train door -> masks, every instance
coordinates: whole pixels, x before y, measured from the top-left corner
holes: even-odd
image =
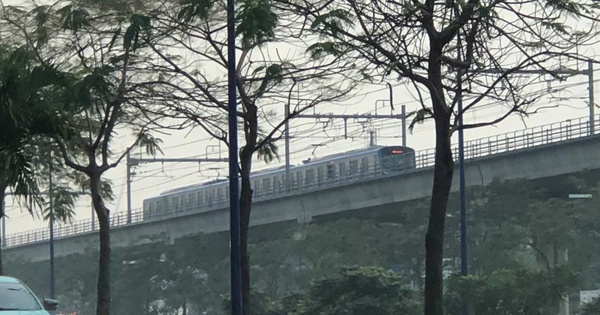
[[[198,191],[200,192],[197,192],[197,209],[199,210],[203,208],[204,204],[203,195],[202,191]]]
[[[262,193],[260,185],[260,181],[258,180],[254,180],[253,185],[254,195],[258,197],[262,195]]]
[[[263,195],[268,195],[272,194],[271,187],[271,179],[267,177],[263,179],[262,187],[263,189]]]
[[[361,166],[360,170],[361,174],[365,174],[368,173],[369,169],[369,161],[368,157],[363,157],[361,160]]]
[[[206,205],[209,207],[211,207],[213,202],[212,193],[212,189],[207,189],[205,192],[205,197]]]
[[[323,184],[324,178],[324,174],[323,167],[319,166],[317,169],[317,185],[320,186]]]
[[[303,185],[304,183],[302,171],[298,171],[297,173],[296,171],[296,177],[297,181],[298,189],[302,189],[304,187]]]
[[[330,182],[334,182],[336,177],[336,173],[335,164],[332,163],[334,162],[329,162],[331,163],[327,165],[327,181]]]
[[[144,201],[144,208],[143,219],[145,220],[149,220],[152,218],[152,214],[155,210],[154,202],[152,201]]]
[[[277,176],[276,175],[273,179],[273,191],[274,193],[278,193],[282,191],[281,186],[281,182],[279,177]]]
[[[177,213],[179,210],[179,206],[178,197],[176,196],[171,198],[171,202],[170,213]]]
[[[309,188],[313,187],[314,185],[315,178],[314,169],[307,169],[306,171],[305,182],[305,186]]]
[[[222,187],[218,187],[216,191],[216,199],[215,204],[221,204],[223,200],[223,189]]]
[[[163,216],[165,212],[166,212],[168,211],[167,206],[167,198],[165,197],[161,197],[157,202],[157,206],[155,211],[155,215],[153,215],[153,218],[157,218]]]
[[[359,170],[359,165],[358,160],[350,160],[349,163],[349,171],[348,173],[350,178],[355,178],[358,176]]]
[[[184,211],[189,212],[190,212],[197,209],[195,206],[196,204],[195,197],[196,199],[196,194],[194,193],[189,193],[188,198],[188,205],[186,210]]]

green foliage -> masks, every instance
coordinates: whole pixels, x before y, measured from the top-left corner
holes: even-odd
[[[147,43],[147,42],[151,36],[152,25],[151,24],[151,17],[139,14],[133,14],[130,19],[130,24],[126,30],[123,39],[123,44],[125,49],[134,51],[142,46]]]
[[[584,13],[589,15],[590,11],[587,9],[585,5],[571,0],[545,0],[545,5],[556,9],[561,12],[569,13],[576,16]]]
[[[52,204],[47,207],[44,211],[44,219],[49,221],[51,214],[50,207],[52,206],[53,219],[56,223],[56,221],[66,223],[70,223],[75,215],[74,209],[75,207],[75,202],[78,197],[78,192],[73,191],[66,187],[54,187],[52,191]]]
[[[299,300],[295,310],[290,313],[296,315],[305,315],[320,314],[324,315],[349,314],[370,314],[377,315],[400,314],[418,314],[419,307],[412,299],[412,292],[403,288],[402,278],[397,274],[379,267],[355,267],[344,267],[340,272],[313,282],[305,297]]]
[[[265,141],[265,143],[259,147],[258,148],[257,152],[257,156],[259,159],[263,159],[266,163],[270,163],[274,160],[279,158],[278,149],[278,148],[275,142],[271,137],[270,139],[266,141],[263,139],[258,139],[259,143]]]
[[[543,271],[533,271],[522,269],[501,269],[486,275],[473,275],[466,277],[455,275],[451,277],[447,283],[446,304],[447,315],[460,315],[463,301],[463,294],[466,289],[466,300],[473,313],[480,315],[555,315],[558,310],[558,306],[561,295],[567,292],[576,282],[576,277],[571,273],[563,269],[555,269],[550,273]]]
[[[66,5],[57,11],[58,15],[59,14],[63,29],[70,30],[73,32],[76,32],[86,27],[91,26],[90,18],[90,14],[87,10],[80,8],[75,7],[72,5]]]
[[[183,22],[188,23],[192,21],[197,18],[199,18],[203,20],[208,18],[210,9],[214,6],[214,1],[208,0],[180,0],[181,9],[178,13],[178,20]]]
[[[48,103],[52,101],[54,93],[63,91],[61,84],[65,76],[52,65],[43,65],[35,61],[35,55],[32,51],[25,48],[10,50],[4,50],[0,56],[0,182],[12,187],[13,191],[16,195],[32,197],[39,206],[42,202],[34,172],[34,162],[36,142],[36,137],[49,135],[57,132],[51,108]]]
[[[290,308],[286,308],[283,303],[277,300],[272,299],[269,295],[257,288],[253,288],[251,291],[250,302],[250,311],[252,314],[269,315],[287,315]],[[223,306],[223,310],[226,313],[231,313],[231,298],[229,293],[222,296]],[[294,307],[295,305],[291,306]]]
[[[328,42],[321,42],[310,45],[307,49],[307,51],[310,55],[311,59],[321,59],[327,56],[339,57],[343,55],[346,51],[346,46],[342,43],[336,42],[332,42],[326,41]]]
[[[251,256],[253,287],[251,302],[254,314],[284,315],[315,314],[345,314],[419,314],[420,293],[424,255],[423,236],[426,230],[426,201],[403,204],[387,213],[374,210],[368,214],[370,219],[354,218],[322,220],[306,225],[282,224],[252,228],[249,249]],[[594,289],[598,287],[599,253],[596,222],[593,209],[599,209],[594,200],[570,201],[591,222],[577,227],[578,233],[569,233],[569,264],[562,268],[546,270],[544,265],[531,260],[534,251],[523,244],[531,238],[530,206],[565,192],[596,192],[590,185],[598,179],[597,173],[585,172],[589,180],[562,177],[535,182],[531,181],[495,182],[487,187],[469,189],[469,226],[471,266],[475,274],[465,279],[453,275],[447,283],[447,315],[460,315],[461,287],[469,288],[468,300],[474,313],[484,315],[522,314],[531,315],[554,315],[559,295],[579,288]],[[145,311],[172,313],[184,306],[199,313],[220,314],[223,306],[221,295],[229,292],[229,247],[226,233],[192,235],[169,244],[160,238],[152,239],[153,244],[114,249],[113,283],[114,309],[115,314],[135,314]],[[89,270],[97,254],[91,253],[59,258],[59,299],[87,310],[95,294],[93,270]],[[9,272],[35,284],[37,292],[48,292],[46,268],[41,264],[12,264],[6,267]],[[458,254],[455,236],[458,223],[450,217],[445,252],[448,259],[453,260]],[[563,216],[554,216],[562,209],[550,207],[541,211],[535,220],[561,221]],[[404,305],[410,309],[404,313],[396,310]],[[449,216],[455,215],[456,208],[450,207]],[[341,267],[345,265],[372,266],[376,267]],[[413,283],[416,291],[404,290]],[[543,211],[549,213],[547,218],[542,218]],[[165,304],[152,304],[159,299]]]
[[[406,117],[407,118],[414,116],[412,120],[409,125],[409,130],[412,134],[414,127],[418,124],[422,124],[428,119],[434,118],[433,117],[430,111],[424,108],[422,108],[415,111],[408,113]]]
[[[581,315],[595,315],[600,314],[600,298],[595,298],[589,303],[585,305],[582,309]]]
[[[329,33],[335,38],[337,38],[339,34],[339,31],[348,27],[351,27],[355,21],[353,16],[347,11],[343,9],[334,9],[330,11],[319,16],[315,18],[311,25],[311,29],[318,32]]]
[[[275,29],[278,23],[278,18],[272,7],[271,0],[244,0],[239,3],[239,8],[236,14],[236,20],[239,21],[235,32],[241,37],[242,47],[245,49],[249,49],[255,46],[259,46],[274,37],[275,33]]]
[[[284,75],[283,75],[286,70],[283,65],[279,64],[271,64],[270,66],[266,67],[264,76],[261,83],[260,87],[258,88],[257,97],[261,97],[268,88],[269,86],[276,85],[282,82]],[[255,72],[262,69],[258,68]]]
[[[163,152],[160,147],[160,145],[163,141],[159,138],[155,138],[154,136],[147,132],[140,132],[142,133],[138,133],[138,141],[137,146],[139,146],[143,148],[145,148],[147,154],[153,156],[155,156],[159,151],[162,155],[164,153]]]

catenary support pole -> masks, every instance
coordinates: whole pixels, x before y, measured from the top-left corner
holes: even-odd
[[[594,135],[595,133],[595,118],[594,109],[595,111],[594,91],[593,60],[589,60],[588,63],[588,71],[589,89],[588,87],[589,93],[589,113],[590,135]]]
[[[407,137],[406,132],[407,128],[406,121],[406,107],[407,106],[403,105],[401,107],[401,113],[402,121],[401,119],[402,131],[402,146],[405,147],[406,147],[407,143]]]
[[[291,182],[290,175],[290,145],[289,124],[290,106],[290,102],[291,96],[285,106],[285,128],[284,132],[285,144],[285,184],[284,182],[286,192],[290,192],[290,186]]]
[[[49,218],[50,240],[50,298],[55,300],[55,270],[54,235],[54,217],[53,180],[52,174],[53,170],[52,154],[50,154],[49,169],[49,183],[48,187],[49,191]]]
[[[131,173],[131,160],[130,151],[128,151],[126,157],[126,179],[127,201],[127,223],[131,223],[132,221],[131,194],[131,180],[132,182]]]

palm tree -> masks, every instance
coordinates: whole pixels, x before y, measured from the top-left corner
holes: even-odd
[[[42,206],[44,202],[39,186],[40,179],[36,175],[36,168],[39,168],[39,155],[40,145],[49,145],[43,138],[55,132],[49,118],[50,113],[45,110],[45,95],[57,84],[60,73],[51,67],[35,63],[33,56],[27,49],[19,48],[11,49],[4,47],[0,49],[0,201],[4,201],[8,189],[22,200],[33,200],[25,207],[32,213],[34,209],[30,205]],[[57,208],[57,216],[63,220],[67,220],[71,213],[75,202],[63,202],[62,206]],[[0,207],[0,219],[5,216],[4,202]],[[2,257],[0,252],[0,274],[3,274]]]

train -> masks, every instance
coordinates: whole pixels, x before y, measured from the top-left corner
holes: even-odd
[[[289,181],[286,181],[288,171],[285,166],[257,171],[251,174],[253,197],[255,201],[280,195],[324,188],[372,177],[401,172],[416,168],[415,155],[414,149],[404,146],[370,146],[370,147],[327,156],[321,158],[304,160],[302,164],[290,166],[289,171]],[[229,194],[229,179],[218,179],[207,182],[178,188],[163,192],[158,196],[143,200],[143,220],[150,220],[163,218],[168,216],[209,211],[228,206]]]

